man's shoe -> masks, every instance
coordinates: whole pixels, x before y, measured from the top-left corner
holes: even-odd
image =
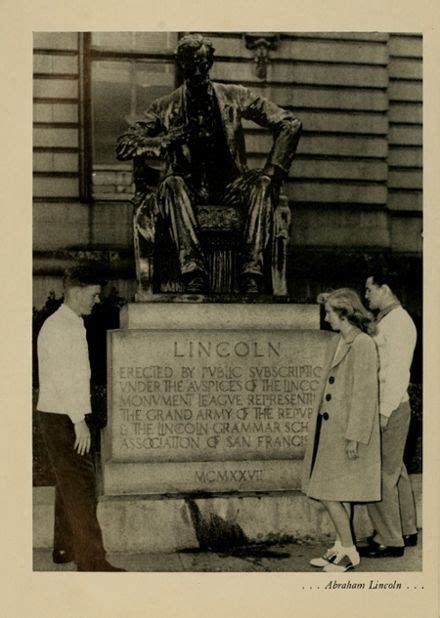
[[[52,559],[55,564],[65,564],[73,561],[73,557],[72,553],[67,550],[59,549],[55,548],[52,553]]]
[[[94,562],[89,565],[84,565],[78,564],[77,571],[87,572],[91,571],[98,572],[126,572],[126,570],[122,568],[114,566],[104,559]]]
[[[387,546],[373,542],[367,546],[358,548],[359,556],[372,558],[393,557],[400,557],[404,555],[405,547],[391,546]]]
[[[411,534],[403,536],[403,540],[406,547],[410,547],[417,546],[418,540],[418,532]]]
[[[416,546],[418,542],[418,534],[417,532],[412,534],[404,535],[403,536],[404,546],[409,547]],[[375,533],[372,533],[374,534],[366,538],[368,546],[369,545],[374,544],[376,544],[374,540]]]

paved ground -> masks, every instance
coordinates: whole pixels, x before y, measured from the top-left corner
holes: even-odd
[[[322,555],[325,549],[324,545],[305,543],[262,545],[246,546],[226,552],[214,551],[187,550],[166,554],[109,554],[108,558],[110,562],[131,572],[263,572],[302,572],[321,571],[308,565],[309,559]],[[406,548],[405,555],[400,558],[383,558],[379,559],[363,558],[356,572],[383,572],[422,571],[422,540],[419,534],[419,543],[417,547]],[[75,571],[75,564],[59,565],[52,564],[51,550],[34,550],[34,571]]]

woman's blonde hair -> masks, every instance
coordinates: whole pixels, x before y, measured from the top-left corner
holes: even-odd
[[[337,314],[341,317],[345,317],[349,322],[363,331],[371,335],[375,334],[376,329],[373,316],[363,305],[357,292],[349,288],[341,288],[336,290],[319,294],[317,298],[318,303],[324,305],[328,303]]]

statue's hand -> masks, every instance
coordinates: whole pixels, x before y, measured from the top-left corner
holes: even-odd
[[[122,140],[118,142],[116,149],[116,155],[119,160],[125,160],[133,158],[136,154],[137,147],[134,143],[127,140]]]
[[[282,182],[284,178],[285,174],[283,170],[279,167],[275,165],[267,164],[263,170],[263,173],[269,177],[271,182],[269,187],[273,204],[277,205],[281,188]]]
[[[119,160],[126,160],[145,155],[152,157],[158,157],[160,154],[160,138],[151,134],[151,128],[147,122],[138,122],[127,130],[127,132],[118,139],[116,147],[116,155]]]
[[[139,140],[132,140],[134,141],[127,140],[118,144],[116,148],[116,156],[119,160],[124,161],[128,159],[133,159],[136,157],[148,156],[149,157],[160,157],[162,144],[159,137],[149,137],[142,142]]]

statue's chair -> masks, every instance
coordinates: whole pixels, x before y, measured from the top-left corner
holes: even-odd
[[[135,259],[138,285],[136,300],[141,301],[153,300],[155,295],[163,293],[181,293],[183,289],[178,273],[180,271],[175,248],[170,236],[168,227],[163,223],[155,205],[154,195],[161,178],[161,170],[150,166],[151,161],[138,156],[134,161],[134,177],[135,189],[133,222]],[[240,248],[242,237],[243,223],[240,212],[235,207],[218,204],[194,205],[194,210],[199,226],[199,238],[206,258],[209,292],[213,294],[233,294],[239,292]],[[272,235],[264,262],[265,266],[264,283],[266,293],[278,297],[287,297],[286,274],[287,248],[291,219],[291,213],[286,196],[281,194],[278,204],[274,211]]]

